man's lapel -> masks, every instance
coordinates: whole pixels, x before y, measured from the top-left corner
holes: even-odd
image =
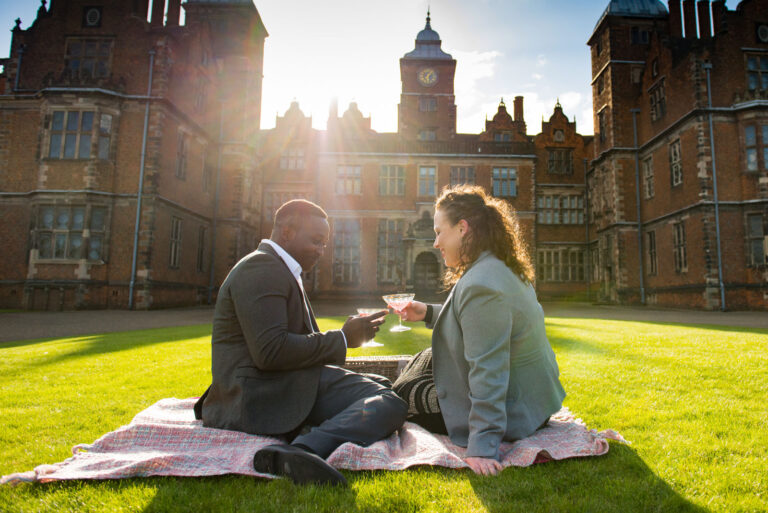
[[[265,243],[260,243],[257,249],[258,251],[269,254],[278,260],[284,267],[290,277],[291,286],[293,287],[298,296],[302,298],[301,302],[302,316],[303,323],[308,332],[312,333],[319,330],[309,303],[308,299],[304,293],[303,288],[301,288],[285,262],[275,250],[273,247]]]

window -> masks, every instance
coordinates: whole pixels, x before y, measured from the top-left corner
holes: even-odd
[[[584,250],[576,248],[557,248],[555,249],[540,249],[537,251],[538,255],[538,276],[541,281],[546,282],[564,282],[585,281],[585,254]]]
[[[494,133],[494,141],[497,142],[509,142],[513,139],[511,133],[507,132],[501,132],[499,133]]]
[[[492,181],[493,195],[497,197],[517,197],[517,181],[516,168],[493,168],[492,173]]]
[[[747,55],[747,81],[749,90],[768,89],[768,56],[760,55]]]
[[[334,224],[334,267],[333,272],[334,278],[334,282],[338,284],[358,284],[360,272],[360,251],[361,229],[360,221],[356,219],[337,219]]]
[[[100,159],[109,159],[110,140],[112,128],[112,116],[108,114],[98,114],[93,111],[53,111],[49,127],[50,132],[48,157],[54,159],[86,159],[91,158],[93,148],[92,141],[97,140],[96,156]],[[93,122],[98,118],[98,123]]]
[[[112,47],[112,40],[104,39],[75,39],[73,38],[66,41],[65,56],[65,66],[67,71],[73,76],[83,78],[97,78],[108,77],[110,73],[110,63]]]
[[[280,161],[280,169],[293,170],[302,170],[305,168],[304,155],[304,149],[293,148],[295,149],[289,149],[282,154]]]
[[[650,103],[650,113],[652,122],[660,119],[665,115],[666,111],[665,81],[662,79],[659,83],[652,88],[649,93]]]
[[[272,221],[276,210],[285,203],[293,199],[309,199],[306,193],[295,191],[275,191],[266,193],[264,199],[264,210],[263,215],[266,221]]]
[[[201,174],[202,190],[204,193],[208,193],[210,189],[211,175],[207,160],[207,153],[205,150],[202,152],[201,167]]]
[[[659,73],[658,58],[654,58],[651,64],[651,74],[652,78],[656,78],[657,77]]]
[[[571,175],[573,172],[573,149],[549,149],[548,173],[553,174]]]
[[[437,110],[437,102],[436,98],[432,97],[421,97],[419,100],[419,110],[422,112],[433,112]]]
[[[418,134],[418,139],[424,141],[432,141],[436,140],[436,134],[435,130],[431,129],[423,129],[425,130],[420,130]]]
[[[452,186],[463,184],[474,185],[475,183],[475,172],[474,167],[451,167],[450,174],[450,182]]]
[[[657,275],[657,265],[656,244],[655,231],[649,231],[646,235],[647,240],[648,258],[648,271],[649,275]]]
[[[647,157],[643,162],[643,186],[644,196],[647,200],[654,196],[654,176],[653,161],[652,157]]]
[[[207,240],[207,227],[201,225],[198,229],[198,238],[197,251],[196,268],[198,272],[202,272],[206,271],[205,266],[206,242]]]
[[[631,69],[631,79],[633,84],[639,84],[642,82],[643,68],[642,66],[632,66]]]
[[[538,215],[538,224],[584,224],[584,200],[583,195],[541,195],[537,197]]]
[[[184,179],[186,175],[187,160],[188,152],[188,136],[182,131],[178,131],[177,138],[176,165],[175,163],[175,175],[177,178]]]
[[[202,111],[207,103],[207,84],[203,78],[198,79],[197,86],[195,94],[195,102],[194,106],[197,111]]]
[[[756,127],[753,125],[747,125],[745,128],[745,141],[746,157],[747,171],[758,171],[758,148],[756,132]]]
[[[405,174],[403,166],[395,165],[382,165],[380,169],[379,182],[379,194],[383,196],[389,196],[396,195],[400,196],[404,195],[404,188]]]
[[[598,78],[596,86],[597,90],[597,93],[600,94],[603,92],[604,88],[604,82],[603,77],[601,74]]]
[[[169,266],[172,268],[179,268],[180,264],[181,245],[182,227],[182,219],[181,219],[172,215],[171,220],[170,247],[169,258]]]
[[[336,193],[342,195],[357,195],[361,194],[361,166],[337,166]]]
[[[402,240],[402,235],[404,231],[404,221],[400,220],[396,220],[380,219],[378,229],[378,248],[377,271],[377,279],[379,284],[388,283],[399,283],[402,281],[405,261],[405,255]]]
[[[92,261],[103,261],[103,245],[105,238],[107,209],[103,207],[82,205],[68,205],[64,206],[48,205],[41,205],[38,210],[38,217],[36,223],[36,236],[39,259],[72,260],[86,259]]]
[[[635,26],[631,27],[631,44],[649,44],[650,38],[650,33],[648,30]]]
[[[418,185],[418,196],[434,196],[436,192],[436,168],[432,166],[422,166],[419,168]]]
[[[686,249],[685,228],[683,222],[673,223],[673,247],[675,271],[679,273],[683,272],[687,272],[687,260]]]
[[[669,145],[669,152],[670,170],[671,184],[673,187],[682,184],[683,179],[681,159],[680,140],[678,139]]]
[[[602,51],[602,38],[600,35],[597,40],[596,47],[596,55],[601,55]]]
[[[606,128],[607,130],[606,123],[606,112],[607,111],[603,110],[598,113],[598,120],[599,140],[604,143],[607,139]]]
[[[768,264],[767,256],[765,252],[766,248],[766,236],[764,228],[763,218],[763,214],[748,214],[747,220],[748,265],[755,266],[762,266]]]

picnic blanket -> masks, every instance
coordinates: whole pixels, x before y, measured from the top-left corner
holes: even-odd
[[[254,452],[267,445],[281,442],[276,438],[203,427],[201,421],[195,420],[193,412],[194,399],[162,399],[135,416],[131,423],[103,436],[91,444],[79,444],[73,447],[73,456],[58,464],[42,465],[31,471],[2,476],[0,483],[41,482],[82,479],[113,479],[150,476],[207,476],[229,474],[239,474],[270,478],[275,476],[257,473],[251,465]],[[328,458],[328,462],[337,469],[358,470],[399,470],[418,465],[429,465],[456,468],[467,467],[462,458],[466,449],[454,445],[447,436],[432,434],[414,423],[406,423],[401,429],[385,439],[366,447],[345,443]],[[599,432],[588,429],[565,408],[550,418],[549,425],[527,438],[500,446],[503,466],[526,466],[547,461],[578,457],[603,455],[609,451],[608,439],[627,442],[613,430]]]

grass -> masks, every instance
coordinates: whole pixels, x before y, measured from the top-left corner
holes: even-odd
[[[554,462],[523,469],[506,469],[498,478],[479,478],[470,472],[433,468],[417,468],[401,472],[344,472],[352,486],[342,490],[295,486],[283,479],[269,482],[238,476],[203,478],[150,478],[103,482],[68,482],[0,488],[0,511],[277,511],[411,512],[416,511],[584,511],[646,511],[723,512],[768,510],[768,418],[764,401],[768,387],[768,331],[650,323],[551,318],[546,326],[561,368],[561,377],[568,394],[566,405],[594,429],[615,428],[633,443],[629,446],[611,443],[611,451],[604,457]],[[210,325],[0,344],[0,440],[3,448],[0,475],[66,459],[73,444],[93,441],[104,433],[129,422],[136,413],[161,398],[198,396],[210,381]],[[429,344],[429,332],[421,327],[405,334],[389,334],[386,325],[377,338],[385,347],[350,351],[354,354],[411,354]],[[340,326],[342,318],[321,319],[322,330]]]

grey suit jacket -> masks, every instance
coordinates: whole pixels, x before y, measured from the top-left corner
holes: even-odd
[[[467,448],[467,456],[497,457],[500,441],[524,438],[532,433],[561,408],[565,392],[559,380],[559,371],[554,354],[546,337],[543,312],[531,285],[525,283],[500,260],[488,252],[484,252],[457,282],[444,305],[433,305],[432,340],[434,375],[439,404],[451,441]]]
[[[328,364],[342,365],[345,361],[346,346],[340,329],[317,334],[314,316],[304,308],[303,296],[296,280],[284,262],[268,244],[261,244],[256,251],[246,256],[235,265],[220,288],[215,308],[212,339],[212,383],[202,400],[202,417],[204,426],[261,434],[282,434],[293,430],[305,420],[314,404],[322,366]]]

